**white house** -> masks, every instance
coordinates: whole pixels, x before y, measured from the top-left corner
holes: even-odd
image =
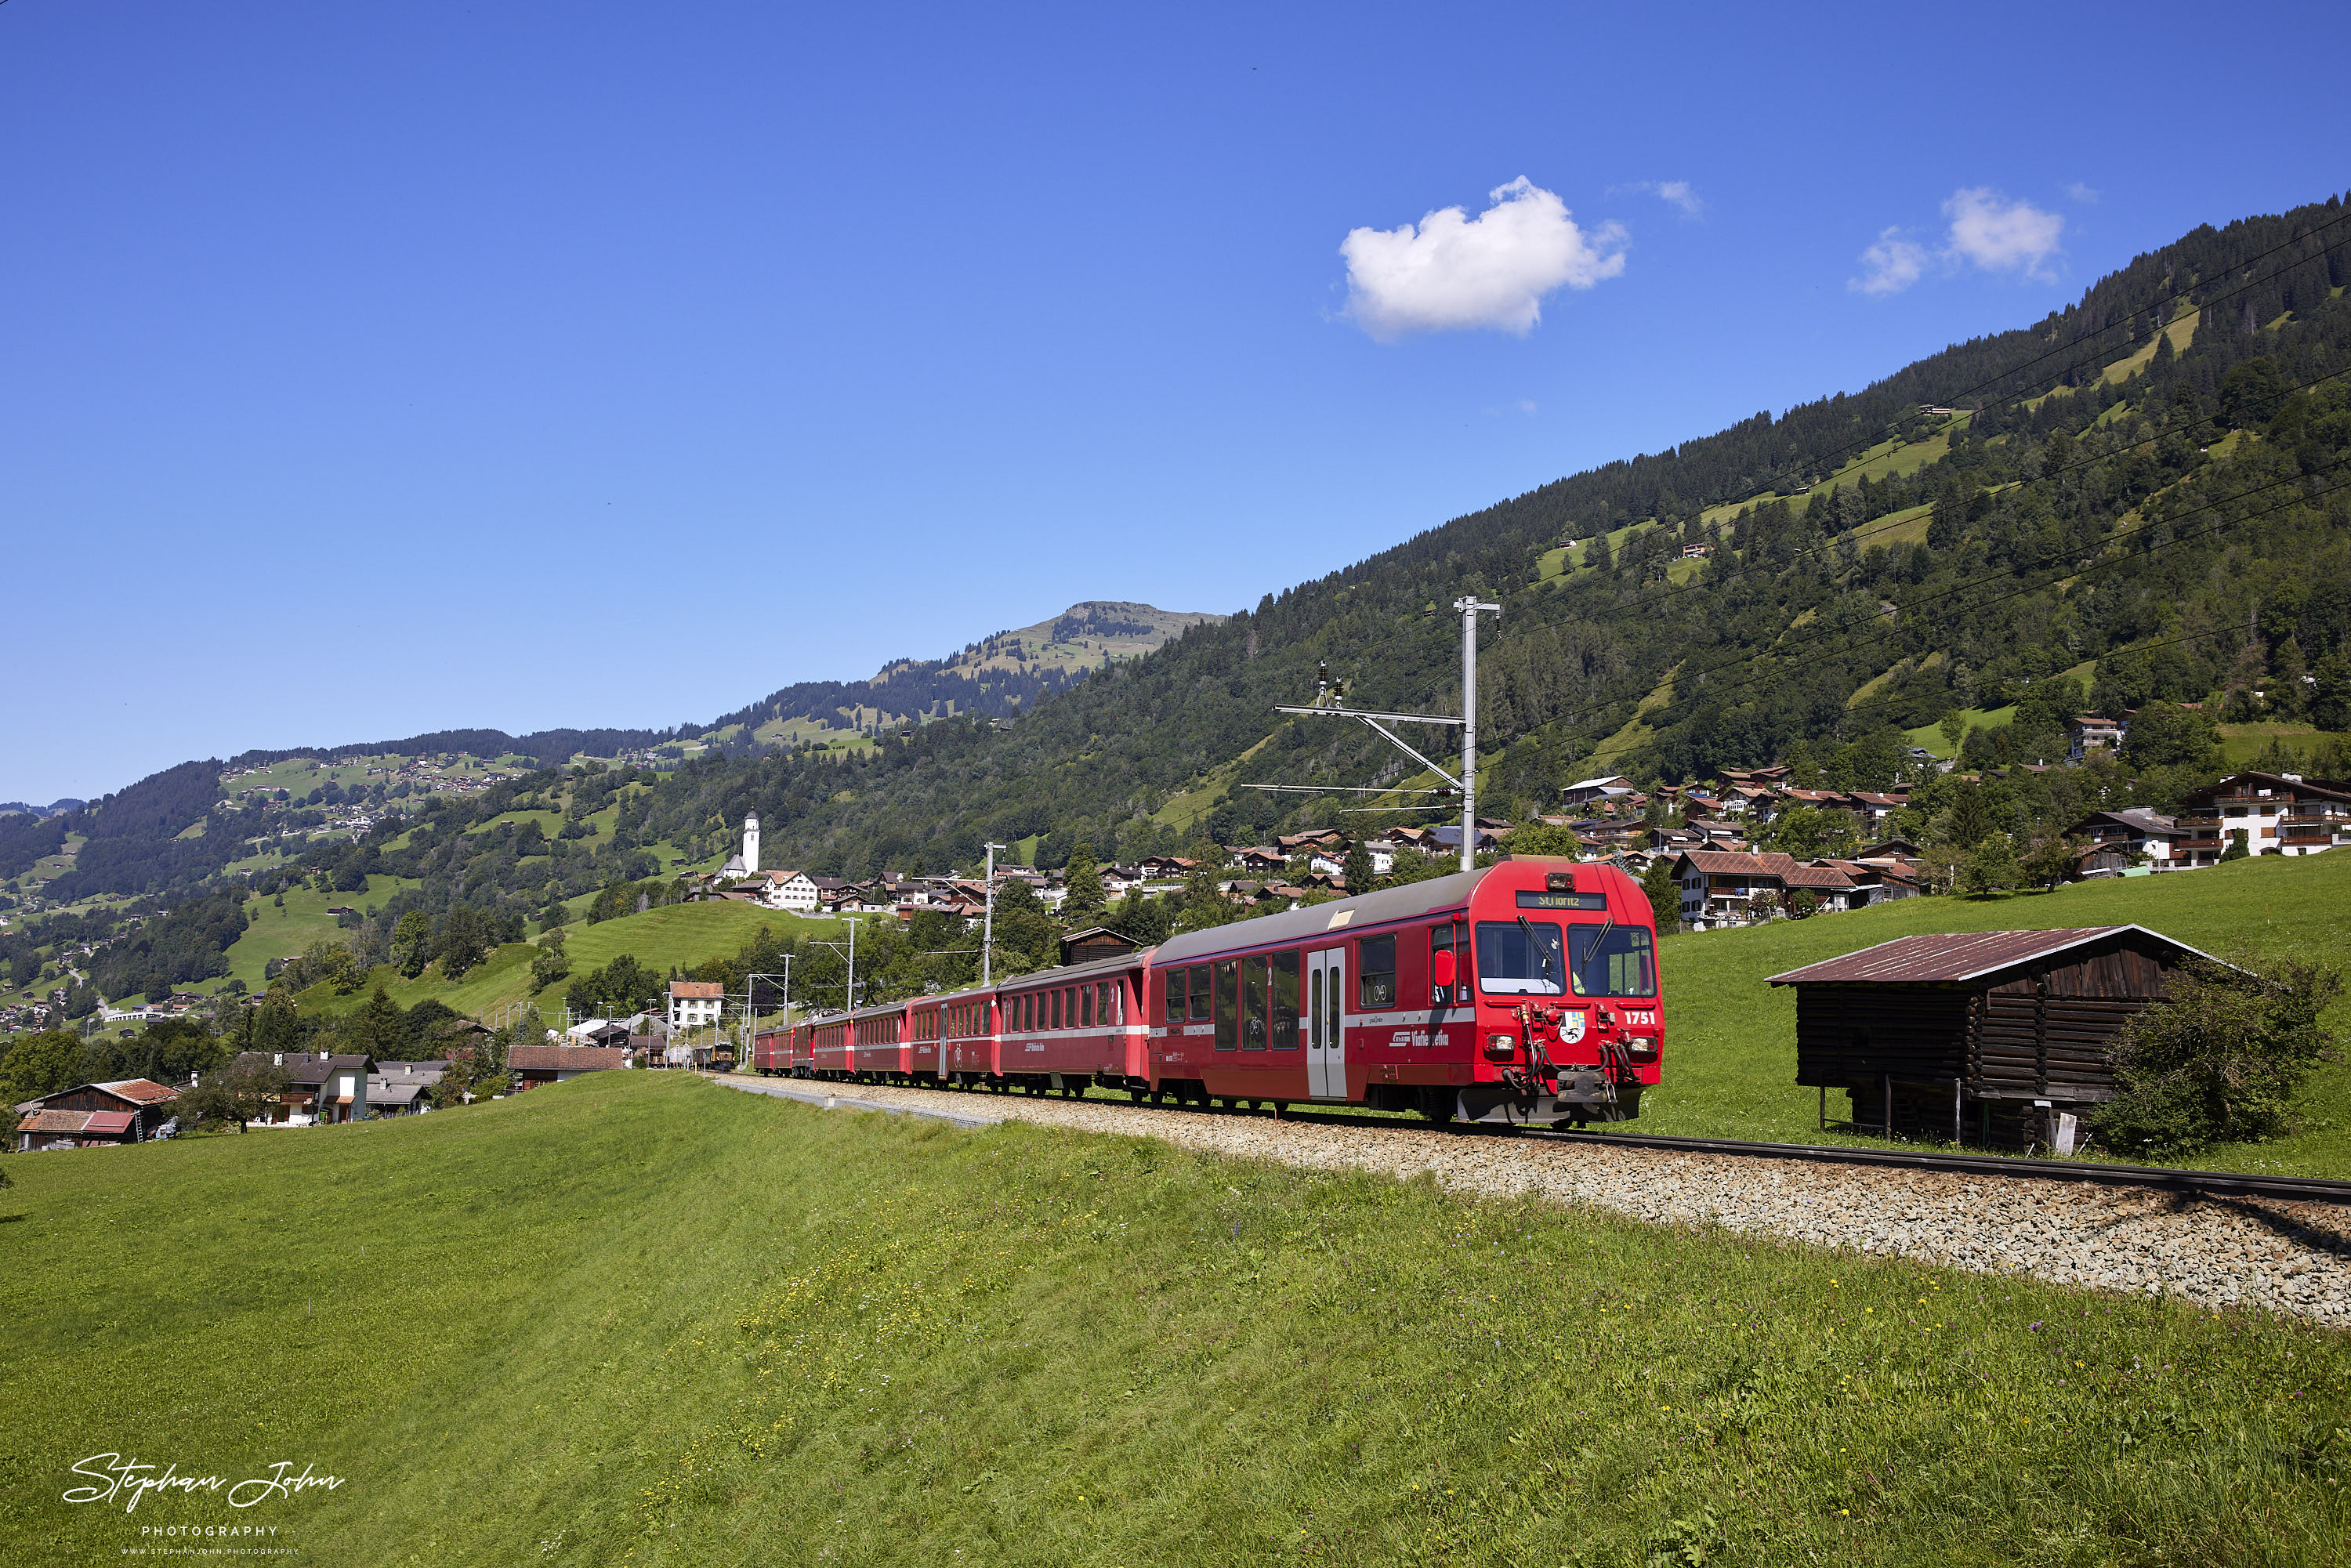
[[[1621,776],[1607,776],[1588,779],[1568,786],[1562,792],[1562,804],[1571,808],[1581,806],[1598,800],[1639,793],[1638,788],[1631,779]]]
[[[803,872],[793,870],[772,870],[757,873],[754,880],[765,883],[758,900],[768,907],[805,914],[813,914],[818,910],[820,891],[814,880]]]
[[[677,980],[669,984],[668,1021],[672,1034],[689,1029],[716,1026],[720,1022],[724,998],[724,986],[718,982]]]

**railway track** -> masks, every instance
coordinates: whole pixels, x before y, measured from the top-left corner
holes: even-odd
[[[1646,1134],[1513,1128],[1507,1134],[1520,1139],[1713,1155],[1723,1155],[2123,1186],[2209,1197],[2242,1197],[2351,1206],[2351,1180],[1975,1155],[1675,1136]],[[1360,1115],[1320,1113],[1311,1105],[1292,1103],[1286,1120],[1341,1126],[1361,1125],[1372,1119]],[[1187,1115],[1197,1113],[1165,1112],[1158,1107],[1126,1106],[1113,1095],[1071,1102]],[[855,1101],[858,1086],[807,1084],[802,1087]],[[1455,1124],[1454,1132],[1495,1134],[1505,1130]],[[899,1109],[866,1102],[860,1108]],[[996,1120],[982,1113],[975,1122]],[[1394,1125],[1414,1125],[1400,1118]]]
[[[1562,1141],[1709,1155],[1807,1160],[1824,1163],[2128,1186],[2210,1197],[2231,1197],[2351,1205],[2351,1181],[2334,1179],[2026,1158],[1608,1133],[1520,1130],[1519,1135]]]

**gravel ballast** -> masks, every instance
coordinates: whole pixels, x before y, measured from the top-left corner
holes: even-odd
[[[1450,1188],[1481,1197],[1532,1197],[1608,1210],[1656,1224],[1701,1225],[1990,1273],[2019,1273],[2066,1285],[2147,1295],[2173,1294],[2207,1308],[2259,1307],[2351,1328],[2351,1210],[2327,1204],[2191,1197],[2135,1188],[1591,1145],[1351,1118],[1341,1124],[1053,1098],[728,1077],[729,1086],[820,1103],[946,1116],[962,1125],[1008,1119],[1161,1140],[1182,1147],[1317,1169],[1364,1169],[1406,1179],[1426,1173]]]

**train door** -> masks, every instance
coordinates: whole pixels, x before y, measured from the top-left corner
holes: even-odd
[[[1308,1073],[1309,1094],[1311,1098],[1344,1100],[1348,1095],[1343,1020],[1343,1002],[1345,982],[1345,948],[1340,947],[1307,955]]]

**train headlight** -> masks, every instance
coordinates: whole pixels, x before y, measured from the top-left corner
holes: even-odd
[[[1635,1037],[1627,1041],[1630,1055],[1638,1058],[1655,1058],[1658,1051],[1658,1041],[1653,1038],[1643,1038]]]
[[[1517,1042],[1515,1036],[1505,1033],[1494,1033],[1488,1036],[1486,1041],[1486,1053],[1490,1059],[1506,1060],[1514,1055]]]

